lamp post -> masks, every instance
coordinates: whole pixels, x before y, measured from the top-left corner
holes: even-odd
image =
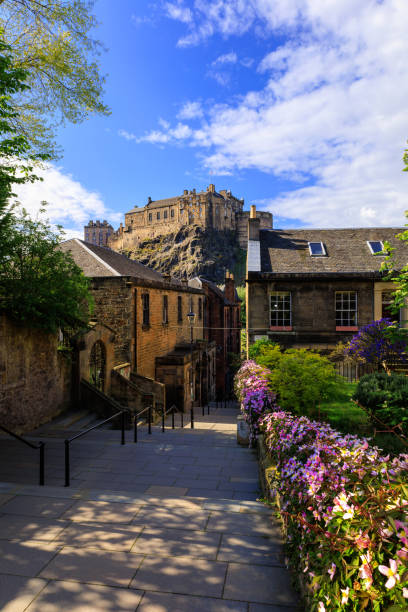
[[[191,362],[190,381],[190,388],[191,406],[193,406],[194,396],[193,372],[193,333],[195,314],[191,308],[187,316],[189,320],[190,328],[190,358]]]

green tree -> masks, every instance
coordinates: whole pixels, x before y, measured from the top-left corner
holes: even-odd
[[[13,60],[10,47],[0,39],[0,261],[5,252],[5,236],[9,230],[13,219],[12,210],[9,204],[10,197],[14,195],[12,190],[15,185],[38,179],[33,173],[33,162],[40,160],[46,160],[47,156],[39,153],[33,154],[27,138],[24,134],[17,133],[15,126],[18,113],[13,104],[12,99],[15,94],[28,92],[27,77],[27,71],[13,66]]]
[[[408,149],[405,149],[404,155],[403,157],[403,161],[405,165],[404,169],[402,170],[407,171],[408,171]]]
[[[33,153],[46,152],[52,157],[57,157],[58,151],[54,141],[56,127],[66,120],[76,123],[82,121],[92,113],[108,114],[109,110],[102,100],[104,77],[100,75],[97,58],[102,48],[101,44],[90,36],[90,32],[97,24],[91,12],[94,2],[85,0],[0,0],[0,27],[3,31],[5,41],[12,48],[14,67],[28,71],[27,85],[30,89],[15,91],[15,104],[17,113],[13,119],[14,131],[29,141]]]
[[[51,332],[67,328],[79,328],[87,323],[92,302],[88,287],[88,281],[80,268],[76,265],[71,256],[59,248],[63,236],[59,227],[55,232],[46,221],[31,219],[25,210],[14,213],[8,231],[3,235],[4,245],[3,256],[0,260],[0,308],[17,320],[29,325]],[[40,213],[45,213],[43,208]]]

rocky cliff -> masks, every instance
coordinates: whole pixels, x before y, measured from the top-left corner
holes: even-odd
[[[240,248],[235,231],[225,231],[205,230],[199,226],[188,226],[173,233],[146,240],[140,243],[138,247],[130,251],[126,251],[125,254],[162,273],[169,274],[178,278],[187,277],[202,276],[217,283],[223,283],[226,270],[233,271],[237,284],[242,284],[245,277],[245,267],[246,251]]]

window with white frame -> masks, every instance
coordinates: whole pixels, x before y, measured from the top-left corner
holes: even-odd
[[[335,296],[336,327],[353,327],[357,326],[357,291],[337,291]]]
[[[309,242],[308,244],[310,256],[315,257],[319,257],[326,256],[326,252],[324,244],[321,242]]]
[[[371,254],[376,255],[384,255],[383,251],[384,247],[382,241],[367,241],[367,244],[370,250]]]
[[[291,293],[281,291],[279,292],[272,292],[270,295],[270,327],[291,327]]]

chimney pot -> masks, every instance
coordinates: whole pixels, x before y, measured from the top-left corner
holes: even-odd
[[[251,219],[255,219],[256,217],[256,207],[255,205],[251,205],[250,210],[250,217]]]

